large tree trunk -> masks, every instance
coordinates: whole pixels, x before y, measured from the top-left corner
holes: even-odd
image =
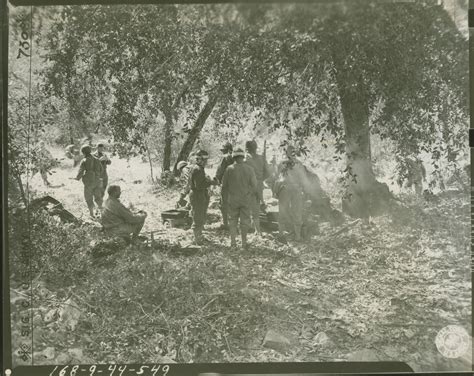
[[[167,110],[164,115],[165,115],[165,127],[164,131],[165,139],[164,151],[162,168],[162,172],[170,171],[171,161],[172,138],[173,118],[172,114]]]
[[[354,71],[348,72],[338,69],[337,78],[345,130],[347,165],[349,174],[346,194],[343,199],[342,205],[345,212],[354,217],[365,218],[383,213],[387,209],[388,201],[392,197],[386,184],[381,183],[376,180],[372,167],[371,158],[369,122],[369,109],[365,86],[361,77]]]
[[[177,163],[183,160],[187,160],[200,133],[206,121],[210,115],[217,102],[217,96],[210,97],[205,105],[199,114],[194,124],[189,133],[187,138],[182,147],[177,158],[173,171],[176,176],[177,174]]]

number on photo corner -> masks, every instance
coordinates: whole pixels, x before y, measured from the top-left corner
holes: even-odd
[[[110,365],[108,369],[110,372],[111,370],[110,376],[112,376],[113,375],[115,370],[116,370],[117,366],[116,364],[112,364],[114,365]]]
[[[54,372],[58,369],[59,366],[55,366],[55,367],[51,373],[50,372],[49,376],[53,376]]]
[[[166,376],[168,372],[170,367],[168,366],[170,365],[164,365],[162,369],[164,372],[163,376]]]
[[[92,365],[89,369],[90,373],[90,376],[93,376],[97,367],[94,365]]]
[[[137,375],[140,375],[144,373],[144,368],[149,368],[149,366],[141,366],[139,372],[137,372]]]
[[[155,376],[160,369],[162,367],[159,365],[158,367],[154,366],[152,367],[151,371],[153,372],[152,376]]]
[[[19,44],[22,49],[27,50],[30,48],[30,45],[28,41],[20,41]]]
[[[68,366],[64,366],[66,367],[63,367],[59,373],[59,376],[65,376],[68,368]]]
[[[22,55],[26,57],[29,57],[30,55],[26,53],[21,49],[19,49],[17,57],[18,60]]]
[[[78,369],[79,369],[79,365],[75,365],[72,369],[70,373],[70,376],[75,376]]]
[[[122,376],[122,375],[126,369],[128,367],[125,365],[121,366],[119,366],[118,369],[120,372],[120,376]]]

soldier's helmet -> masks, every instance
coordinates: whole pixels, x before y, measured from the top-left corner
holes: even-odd
[[[257,144],[255,140],[250,140],[246,142],[245,146],[247,151],[252,152],[257,150]]]
[[[88,155],[91,154],[91,146],[86,144],[81,147],[81,151],[84,155]]]
[[[221,148],[220,151],[224,153],[228,153],[232,152],[233,148],[232,144],[230,142],[226,142]]]
[[[209,157],[209,155],[207,151],[203,150],[199,150],[195,155],[196,155],[196,160],[200,159],[205,160],[207,160]]]
[[[233,158],[240,157],[245,157],[245,153],[244,152],[241,148],[237,148],[237,149],[233,151],[232,156]]]
[[[181,170],[188,165],[188,162],[184,161],[180,161],[179,163],[178,161],[177,168],[179,170]]]

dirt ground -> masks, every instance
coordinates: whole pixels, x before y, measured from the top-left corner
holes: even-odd
[[[72,348],[81,348],[84,359],[100,362],[155,362],[163,357],[180,362],[219,361],[248,362],[295,361],[397,360],[406,362],[418,371],[468,370],[469,360],[443,358],[436,348],[436,334],[447,325],[460,325],[471,334],[471,288],[469,242],[469,203],[465,192],[450,192],[440,195],[435,203],[409,197],[402,197],[405,204],[397,206],[390,214],[373,218],[370,225],[349,219],[341,226],[320,225],[321,232],[306,243],[278,244],[269,233],[262,238],[251,237],[251,252],[230,252],[228,234],[218,230],[218,209],[209,210],[215,220],[205,228],[209,241],[197,256],[170,258],[160,249],[134,249],[112,256],[110,266],[92,266],[90,280],[76,286],[77,302],[86,313],[81,319],[76,333],[65,332],[62,345],[55,341],[62,331],[39,322],[38,327],[43,336],[38,345],[38,353],[54,347],[55,358],[38,358],[40,362],[51,364]],[[148,211],[144,232],[162,228],[160,212],[172,208],[178,193],[167,190],[156,191],[148,179],[149,172],[147,163],[114,159],[109,169],[110,184],[121,184],[123,201]],[[49,179],[55,188],[45,189],[38,175],[30,183],[40,194],[47,193],[59,200],[76,216],[86,219],[88,214],[82,195],[82,182],[67,179],[76,173],[69,160],[64,160]],[[155,300],[141,300],[137,287],[119,286],[121,277],[141,266],[143,276],[136,275],[137,286],[147,283],[156,268],[161,268],[160,284],[167,278],[171,281],[157,299],[166,303],[157,311]],[[162,242],[191,241],[191,231],[172,229],[160,235]],[[262,346],[269,329],[286,338],[284,351]],[[116,309],[113,293],[125,300],[126,311],[109,313]],[[133,337],[151,331],[156,333],[145,340]],[[54,296],[61,287],[48,286]],[[179,335],[172,331],[174,323],[180,330]],[[92,286],[100,285],[104,290],[97,292]],[[62,157],[59,150],[54,150],[55,156]],[[206,335],[214,335],[212,342]],[[176,307],[181,304],[183,312]]]

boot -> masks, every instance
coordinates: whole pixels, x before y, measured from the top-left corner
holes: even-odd
[[[236,239],[237,233],[237,229],[233,226],[231,226],[230,229],[231,244],[231,248],[236,248],[237,246]]]
[[[242,243],[242,247],[244,250],[248,250],[249,248],[249,244],[247,242],[247,230],[242,228],[241,229],[241,235]]]
[[[196,229],[193,229],[194,237],[195,239],[195,243],[198,245],[202,245],[203,241],[202,236],[202,231],[198,229],[194,228]]]
[[[301,240],[301,230],[302,226],[300,225],[294,225],[295,237],[295,241],[300,242]]]

